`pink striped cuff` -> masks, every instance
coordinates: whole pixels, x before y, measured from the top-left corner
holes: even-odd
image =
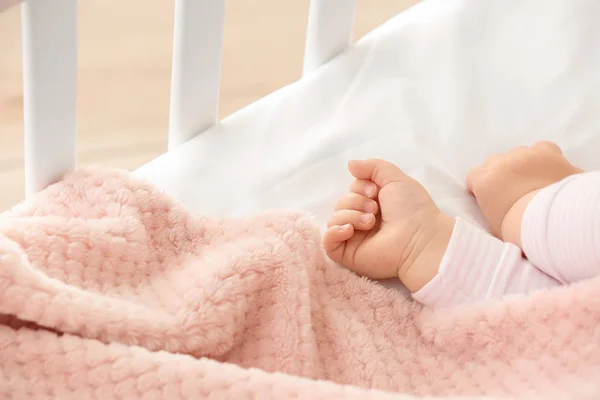
[[[427,285],[413,295],[414,299],[427,306],[434,308],[440,308],[449,307],[463,303],[501,297],[507,294],[518,293],[524,293],[537,288],[556,286],[557,282],[537,269],[522,257],[521,251],[517,246],[503,242],[460,218],[456,218],[456,222],[453,233],[437,274]]]
[[[528,205],[523,218],[521,236],[524,251],[528,259],[540,269],[564,284],[571,283],[592,278],[600,273],[600,171],[589,172],[589,173],[574,175],[544,189],[537,194]]]

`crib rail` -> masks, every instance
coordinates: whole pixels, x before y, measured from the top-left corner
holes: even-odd
[[[66,173],[74,169],[76,164],[77,23],[77,0],[24,0],[22,5],[25,154],[26,197],[59,180]],[[175,11],[169,129],[168,140],[170,149],[182,144],[218,122],[218,110],[225,8],[225,0],[175,0]],[[356,4],[356,0],[311,0],[304,59],[303,75],[310,74],[320,66],[347,49],[351,42]]]
[[[356,5],[356,0],[311,0],[310,7],[303,67],[303,75],[307,75],[336,56],[344,52],[351,43],[354,24]]]
[[[58,180],[66,173],[74,169],[76,162],[77,28],[77,0],[25,0],[22,5],[23,85],[24,111],[25,181],[27,197]]]
[[[169,137],[168,144],[170,149],[187,141],[216,123],[218,118],[218,110],[224,21],[225,1],[175,0],[174,39],[170,106]]]

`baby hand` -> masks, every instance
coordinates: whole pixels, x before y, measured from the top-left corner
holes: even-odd
[[[584,172],[568,162],[557,145],[543,140],[529,147],[519,147],[512,150],[507,154],[499,154],[491,156],[482,167],[475,168],[467,175],[467,187],[473,194],[493,234],[505,241],[511,242],[520,246],[520,227],[523,214],[527,205],[538,191],[571,175]]]
[[[360,275],[375,279],[385,279],[397,276],[413,292],[418,290],[434,277],[447,246],[453,228],[454,220],[442,214],[424,187],[392,164],[381,160],[349,161],[349,170],[356,179],[350,186],[350,191],[340,198],[335,207],[335,212],[328,221],[328,229],[324,236],[324,246],[329,258]]]

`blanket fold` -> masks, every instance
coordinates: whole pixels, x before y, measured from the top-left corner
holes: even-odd
[[[0,216],[0,398],[121,399],[141,398],[182,399],[214,398],[407,399],[435,396],[449,398],[460,395],[482,398],[600,398],[600,279],[538,293],[440,311],[425,310],[404,294],[356,276],[328,261],[321,248],[320,232],[309,216],[301,213],[271,212],[244,219],[230,220],[194,215],[151,185],[121,171],[92,168],[78,171]]]

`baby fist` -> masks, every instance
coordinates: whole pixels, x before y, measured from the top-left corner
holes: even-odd
[[[505,154],[499,154],[491,156],[482,167],[475,168],[467,175],[467,187],[473,194],[493,234],[507,242],[506,230],[515,231],[514,227],[505,225],[505,220],[510,211],[516,204],[519,208],[523,208],[522,200],[530,200],[537,191],[562,180],[571,175],[584,172],[568,162],[557,145],[551,142],[541,141],[529,147],[518,147]]]
[[[357,179],[350,185],[350,190],[339,199],[335,207],[335,212],[328,221],[328,229],[324,236],[324,246],[329,258],[360,275],[375,279],[399,277],[408,289],[415,292],[437,273],[436,257],[430,253],[434,250],[441,260],[445,247],[439,245],[440,232],[443,232],[446,245],[453,226],[453,220],[442,214],[424,187],[391,163],[381,160],[372,159],[363,161],[351,161],[348,166],[351,174]]]

